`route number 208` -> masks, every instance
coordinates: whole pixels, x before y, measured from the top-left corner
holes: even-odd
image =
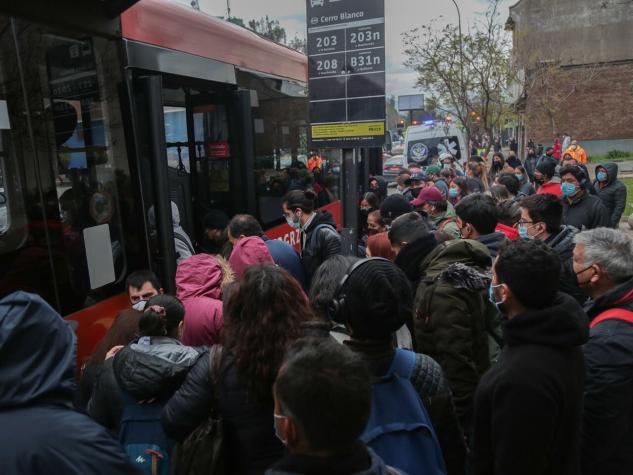
[[[329,60],[330,59],[322,61],[320,60],[316,62],[316,67],[317,71],[325,71],[334,70],[338,69],[338,60],[336,59]]]

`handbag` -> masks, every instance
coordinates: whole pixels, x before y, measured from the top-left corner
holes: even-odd
[[[210,378],[213,385],[214,402],[206,419],[183,441],[176,445],[173,456],[173,474],[178,475],[228,475],[228,463],[226,451],[223,422],[219,414],[218,394],[217,389],[220,378],[219,373],[221,353],[221,347],[214,345],[208,353]]]

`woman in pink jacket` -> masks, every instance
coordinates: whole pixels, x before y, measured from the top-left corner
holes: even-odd
[[[182,261],[178,266],[176,274],[177,297],[183,302],[185,308],[184,327],[181,342],[186,345],[193,346],[206,346],[218,343],[223,324],[223,303],[222,303],[224,288],[234,280],[234,275],[228,263],[222,258],[206,254],[197,254]]]

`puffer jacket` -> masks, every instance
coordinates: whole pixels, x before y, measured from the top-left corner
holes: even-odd
[[[423,276],[416,292],[414,306],[414,321],[416,348],[418,352],[427,354],[439,363],[443,370],[453,394],[457,414],[463,429],[468,433],[471,429],[473,396],[480,377],[490,368],[491,358],[489,344],[489,332],[494,330],[494,316],[489,310],[487,291],[492,277],[484,271],[490,266],[490,253],[482,243],[470,239],[441,243],[421,264]]]
[[[162,417],[163,426],[167,434],[177,441],[185,439],[204,419],[216,403],[223,421],[228,454],[229,474],[262,474],[284,455],[283,446],[275,435],[273,414],[274,410],[272,401],[266,404],[258,403],[251,394],[245,382],[239,378],[234,357],[230,354],[222,354],[221,363],[216,377],[219,382],[212,378],[210,367],[210,358],[206,355],[200,358],[191,370],[180,388],[164,407]]]
[[[138,475],[119,443],[104,429],[86,415],[73,410],[72,404],[75,388],[76,338],[70,326],[39,296],[19,291],[0,299],[0,472],[4,475],[36,475],[53,474],[76,475]]]
[[[205,254],[198,254],[187,259],[178,265],[175,278],[177,290],[176,295],[183,303],[185,308],[184,330],[182,336],[183,344],[193,346],[211,345],[219,341],[219,336],[223,326],[222,307],[223,289],[234,280],[234,275],[227,262],[222,258]]]
[[[463,474],[466,453],[463,436],[457,420],[451,392],[439,364],[430,357],[423,354],[416,354],[416,362],[411,375],[411,383],[418,393],[425,406],[437,435],[443,453],[448,475]],[[372,376],[378,378],[384,376],[391,366],[395,353],[393,344],[390,340],[384,341],[362,341],[351,339],[344,343],[366,362]]]
[[[627,192],[627,188],[621,181],[617,179],[618,173],[618,164],[609,162],[599,166],[604,168],[607,174],[607,180],[604,185],[600,182],[596,180],[593,185],[597,195],[600,199],[607,210],[609,218],[609,225],[613,228],[618,228],[620,220],[626,206]]]
[[[583,347],[585,362],[586,379],[584,397],[584,409],[581,454],[582,470],[583,475],[623,475],[631,473],[633,465],[633,454],[630,444],[633,439],[633,324],[619,320],[605,320],[590,328],[589,340]],[[592,323],[598,315],[607,310],[617,308],[633,311],[633,278],[612,289],[597,299],[586,310]]]
[[[318,211],[308,226],[301,232],[302,244],[302,258],[307,280],[309,284],[313,275],[321,264],[330,257],[341,253],[341,238],[336,229],[336,223],[330,212],[322,212]]]
[[[587,294],[579,287],[576,274],[573,270],[572,260],[574,247],[575,247],[574,238],[578,231],[575,227],[563,225],[558,233],[551,235],[544,242],[552,248],[560,257],[562,266],[560,278],[560,291],[565,293],[571,296],[581,304],[584,304],[588,298]]]
[[[123,406],[122,391],[126,392],[136,400],[165,400],[176,391],[191,368],[195,364],[202,352],[194,348],[182,345],[178,340],[166,337],[141,337],[138,341],[125,347],[105,363],[87,407],[88,413],[100,424],[118,434]]]
[[[578,197],[574,197],[571,201],[565,198],[563,200],[563,223],[581,230],[592,229],[599,227],[608,227],[610,224],[610,218],[608,212],[599,197],[590,194],[585,190]]]

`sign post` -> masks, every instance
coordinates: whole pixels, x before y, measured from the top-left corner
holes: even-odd
[[[309,62],[310,140],[312,148],[343,148],[341,194],[343,217],[343,249],[346,254],[356,254],[359,188],[358,179],[358,167],[361,147],[383,147],[385,135],[385,33],[384,0],[307,0],[307,47]]]

